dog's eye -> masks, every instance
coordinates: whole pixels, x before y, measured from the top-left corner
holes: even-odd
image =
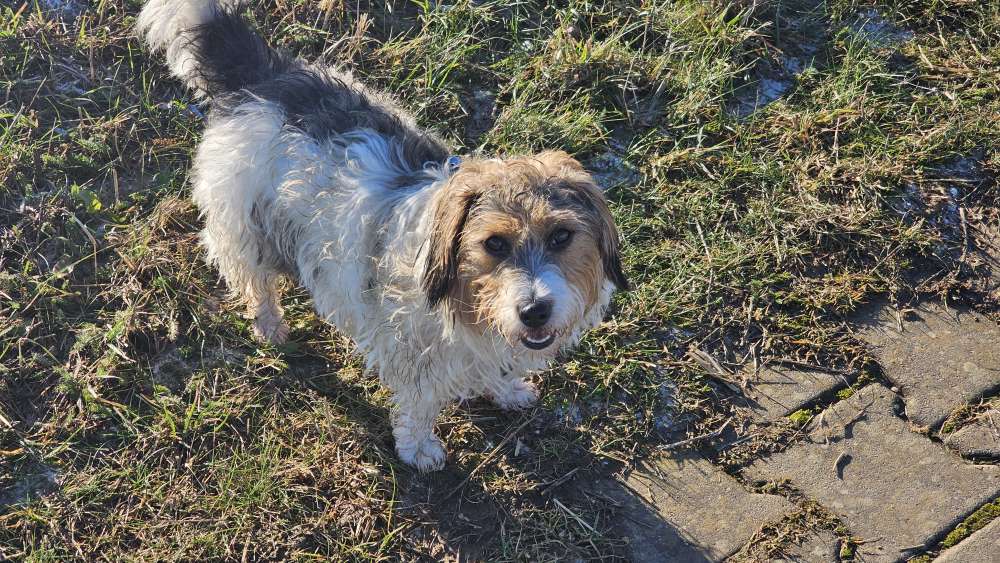
[[[558,229],[552,233],[549,238],[548,245],[550,249],[557,250],[561,249],[568,245],[572,238],[573,232],[567,229]]]
[[[504,257],[510,252],[510,243],[505,239],[498,236],[491,236],[483,242],[484,246],[489,253],[498,257]]]

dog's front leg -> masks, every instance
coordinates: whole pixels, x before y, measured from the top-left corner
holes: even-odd
[[[444,466],[446,459],[446,451],[441,439],[434,434],[435,419],[447,402],[431,393],[424,394],[410,390],[394,390],[393,434],[395,439],[396,450],[401,460],[423,472],[439,470]]]

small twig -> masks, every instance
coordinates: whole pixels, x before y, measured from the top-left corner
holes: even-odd
[[[564,511],[575,520],[584,528],[589,531],[593,534],[600,536],[602,535],[595,529],[580,517],[574,512],[559,501],[558,498],[553,498],[553,502],[561,509]]]
[[[561,477],[551,482],[544,487],[540,493],[541,495],[547,495],[551,493],[554,488],[564,483],[573,477],[580,469],[580,467],[576,467]]]
[[[986,417],[989,422],[989,425],[993,433],[995,441],[1000,442],[1000,429],[994,419],[991,411],[986,411]]]
[[[736,446],[744,443],[754,438],[756,436],[752,434],[743,437],[729,444],[728,444],[727,448],[732,448]]]
[[[962,253],[959,262],[964,262],[968,253],[969,248],[968,235],[968,231],[966,215],[964,207],[959,206],[958,210],[960,219],[962,235]]]
[[[530,423],[535,420],[536,416],[532,416],[526,420],[519,426],[508,434],[463,480],[460,484],[453,489],[438,502],[446,501],[459,491],[464,488],[474,475],[495,457],[496,455],[507,443]]]
[[[876,543],[882,541],[884,538],[884,536],[878,536],[880,537],[869,539],[854,539],[853,537],[851,543],[858,545],[862,545],[870,543]]]
[[[708,263],[711,264],[712,262],[712,257],[701,227],[700,223],[696,220],[695,221],[696,229],[705,252]]]
[[[660,450],[668,451],[705,439],[715,438],[721,436],[732,420],[730,416],[721,427],[714,431],[676,442],[659,446]]]
[[[770,359],[767,363],[768,365],[773,364],[784,365],[797,368],[823,372],[838,375],[851,375],[853,372],[846,370],[842,370],[805,362],[801,362],[790,358],[783,358]]]
[[[738,386],[738,382],[733,380],[729,371],[724,368],[714,357],[693,345],[688,348],[687,356],[697,363],[705,372],[709,376],[725,384],[731,390],[737,393],[742,392],[742,388]]]
[[[620,508],[623,506],[621,502],[602,493],[593,491],[583,490],[582,492],[591,500],[598,497],[605,506],[610,506],[616,508]],[[627,517],[624,513],[620,515]]]
[[[867,412],[867,409],[875,402],[870,402],[859,409],[857,413],[853,417],[843,424],[845,428],[861,419]]]

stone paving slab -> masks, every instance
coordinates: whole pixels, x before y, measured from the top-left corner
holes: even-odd
[[[692,454],[667,455],[661,454],[648,460],[632,472],[625,483],[610,480],[601,486],[603,493],[621,505],[618,521],[621,531],[628,539],[632,560],[647,563],[691,563],[720,561],[737,552],[764,523],[777,521],[795,507],[783,497],[748,492],[741,483],[699,456]]]
[[[994,407],[977,417],[975,421],[946,436],[943,443],[967,456],[979,458],[1000,458],[1000,409]]]
[[[749,390],[746,396],[753,411],[763,417],[772,420],[786,416],[798,410],[811,401],[833,390],[844,382],[838,375],[816,371],[804,371],[789,369],[767,367],[761,369],[755,376],[750,378]]]
[[[840,516],[854,535],[864,538],[870,561],[896,561],[905,555],[904,548],[928,545],[969,514],[1000,492],[1000,468],[993,466],[976,466],[963,461],[925,437],[915,433],[893,411],[894,394],[883,386],[873,384],[861,389],[848,399],[839,402],[819,415],[806,428],[807,438],[784,451],[753,463],[745,471],[751,478],[774,481],[788,479],[794,487]]]
[[[955,546],[945,551],[936,559],[934,563],[1000,563],[1000,519],[994,519],[993,521]]]
[[[899,387],[904,398],[907,418],[918,426],[936,428],[957,408],[977,399],[990,390],[1000,386],[1000,327],[985,317],[973,312],[960,312],[937,304],[929,303],[918,306],[915,311],[900,315],[890,306],[874,306],[860,315],[858,325],[860,336],[871,345],[885,375]]]
[[[809,534],[804,540],[793,546],[788,547],[780,557],[772,559],[769,563],[831,563],[839,561],[839,538],[830,531],[823,530]]]

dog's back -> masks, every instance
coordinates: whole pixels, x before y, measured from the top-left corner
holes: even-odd
[[[274,49],[239,16],[241,3],[233,0],[149,0],[141,11],[137,23],[137,30],[154,52],[164,52],[171,72],[197,94],[211,99],[215,115],[231,113],[244,104],[264,100],[275,104],[282,109],[286,122],[320,141],[360,130],[370,131],[398,144],[400,170],[418,170],[428,163],[443,163],[450,154],[442,142],[418,128],[412,119],[388,97],[370,90],[354,80],[349,73],[310,65]]]
[[[240,15],[241,3],[235,0],[148,0],[138,17],[137,30],[153,52],[164,52],[170,71],[198,95],[211,101],[209,119],[191,169],[192,196],[206,224],[200,236],[210,261],[219,268],[233,292],[248,301],[258,337],[281,342],[288,330],[282,323],[276,285],[279,278],[288,274],[307,288],[326,287],[335,288],[317,292],[316,302],[326,318],[342,327],[361,326],[365,307],[350,297],[365,288],[364,280],[374,277],[370,264],[355,257],[377,252],[365,225],[366,218],[381,216],[395,195],[410,193],[399,187],[429,184],[432,172],[424,169],[427,163],[443,164],[449,154],[442,142],[418,129],[414,121],[388,98],[361,85],[346,72],[307,63],[272,48]]]

